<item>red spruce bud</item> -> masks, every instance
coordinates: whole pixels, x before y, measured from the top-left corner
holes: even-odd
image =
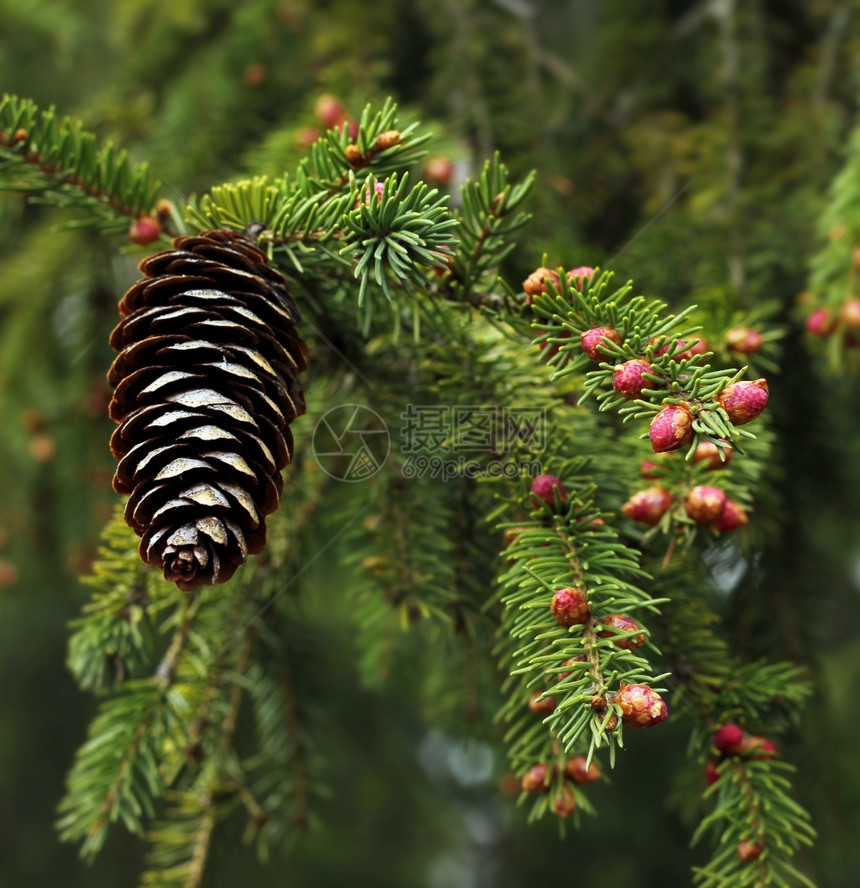
[[[768,382],[763,378],[751,382],[743,381],[728,385],[718,396],[719,403],[725,410],[731,422],[737,426],[745,424],[753,420],[760,415],[767,405],[769,394]]]
[[[626,633],[641,630],[640,624],[629,616],[622,614],[611,614],[600,621],[606,628],[598,633],[601,638],[613,638],[618,633]],[[644,633],[616,639],[614,643],[620,648],[630,650],[641,647],[644,643],[645,638]]]
[[[622,511],[625,515],[633,520],[648,526],[653,526],[657,524],[673,502],[673,497],[668,491],[658,486],[653,486],[636,492],[622,507]]]
[[[713,524],[720,516],[727,502],[726,494],[720,488],[709,486],[695,486],[689,493],[686,499],[685,507],[688,515],[699,525],[706,526]]]
[[[745,738],[740,751],[749,754],[750,758],[757,760],[769,760],[779,756],[779,750],[777,746],[774,742],[767,738],[756,735],[750,735]]]
[[[358,208],[363,205],[368,206],[371,204],[371,196],[370,183],[366,182],[362,191],[355,201],[354,208]],[[384,193],[384,183],[378,181],[374,183],[374,191],[377,202],[381,201]]]
[[[555,491],[557,488],[560,501],[563,503],[567,500],[567,493],[561,481],[555,476],[546,474],[537,476],[533,480],[530,488],[532,501],[536,508],[541,501],[552,508],[555,508]]]
[[[454,172],[454,165],[448,158],[441,156],[436,156],[428,159],[425,166],[424,177],[433,184],[445,185],[452,179]]]
[[[383,132],[377,137],[376,146],[380,151],[386,150],[399,144],[402,138],[400,131],[396,130],[388,130]]]
[[[704,768],[706,786],[710,787],[719,780],[719,774],[716,762],[712,761],[708,761]]]
[[[645,389],[652,389],[656,386],[652,380],[645,378],[645,374],[653,374],[653,368],[647,361],[635,359],[614,366],[613,387],[620,394],[628,398],[638,398]]]
[[[692,414],[686,405],[670,405],[662,409],[652,420],[649,431],[649,436],[653,450],[657,452],[666,452],[679,449],[689,444],[692,440],[694,435]]]
[[[676,349],[671,356],[670,360],[678,362],[688,359],[692,356],[692,350],[686,347],[686,342],[678,339]],[[673,344],[671,343],[662,346],[657,349],[655,353],[658,356],[666,355],[673,350]],[[664,340],[660,338],[651,339],[651,344],[656,344]]]
[[[573,269],[568,272],[568,281],[570,285],[581,291],[584,280],[591,280],[594,274],[594,268],[589,266],[583,266]]]
[[[537,715],[545,716],[551,714],[554,710],[556,706],[556,698],[551,696],[545,698],[542,691],[538,691],[529,697],[528,706],[531,712]]]
[[[601,778],[601,771],[599,766],[594,760],[587,769],[586,766],[587,756],[579,755],[566,760],[565,769],[565,775],[574,782],[580,784],[588,784],[596,782]]]
[[[527,294],[526,305],[532,305],[536,295],[550,293],[549,285],[550,283],[557,292],[560,286],[560,279],[557,272],[549,268],[541,267],[530,274],[523,283],[523,291]]]
[[[699,338],[686,350],[690,357],[703,354],[711,351],[711,347],[705,338]]]
[[[740,860],[745,863],[753,861],[759,857],[763,850],[762,844],[747,840],[743,840],[738,844],[737,853]]]
[[[604,340],[608,340],[620,346],[623,340],[619,333],[615,329],[608,327],[596,327],[583,332],[580,337],[582,349],[592,361],[601,361],[608,353],[605,345]]]
[[[805,322],[805,327],[808,333],[821,338],[827,338],[832,335],[837,326],[837,321],[828,309],[823,307],[815,310],[808,316]]]
[[[563,787],[560,795],[552,801],[552,810],[555,815],[561,818],[567,818],[572,815],[576,807],[576,800],[572,791],[567,787]]]
[[[740,753],[746,738],[745,732],[738,724],[728,723],[718,729],[713,736],[713,745],[718,751],[724,755],[736,755]]]
[[[744,509],[736,502],[728,498],[722,512],[712,526],[721,533],[735,530],[747,524],[748,518]]]
[[[548,788],[548,781],[549,769],[547,765],[543,764],[538,764],[531,767],[523,776],[521,782],[521,787],[524,791],[532,793],[538,793],[544,791]]]
[[[334,96],[330,94],[323,94],[318,98],[315,108],[315,112],[319,123],[327,129],[338,127],[346,120],[346,114],[344,108],[338,99]]]
[[[706,463],[708,470],[718,470],[723,468],[729,464],[733,452],[731,447],[726,442],[722,449],[712,442],[708,441],[703,441],[698,445],[694,454],[694,461],[697,463]]]
[[[752,355],[758,352],[761,348],[764,341],[762,335],[758,332],[750,328],[742,327],[737,327],[729,330],[726,334],[726,345],[729,350],[745,355]]]
[[[667,706],[658,693],[644,685],[633,684],[622,687],[613,702],[620,705],[622,712],[622,725],[629,729],[651,727],[661,722],[667,718],[668,712]]]
[[[539,343],[539,349],[544,353],[542,356],[544,360],[548,362],[559,353],[562,343],[558,342],[554,342],[550,343],[548,339]],[[564,331],[559,334],[561,338],[566,339],[570,337],[570,332]],[[542,335],[547,335],[547,331],[537,331]]]
[[[357,144],[352,143],[347,145],[344,149],[344,156],[349,164],[352,166],[357,167],[365,164],[365,158],[360,148]]]
[[[855,330],[860,328],[860,299],[856,298],[848,299],[843,305],[840,312],[840,316],[844,324],[849,328]]]
[[[660,463],[647,459],[640,462],[640,474],[643,479],[648,480],[657,480],[660,476]]]
[[[583,591],[570,587],[565,587],[555,592],[550,605],[554,617],[561,626],[568,627],[585,623],[589,618],[590,614],[586,595]]]
[[[161,226],[158,220],[148,215],[144,215],[133,222],[129,230],[129,237],[132,242],[139,245],[147,245],[157,241],[161,234]]]
[[[693,415],[684,403],[663,408],[651,421],[651,427],[648,432],[648,436],[651,440],[651,445],[655,453],[664,453],[684,447],[693,440]]]
[[[562,667],[572,667],[574,663],[581,662],[587,662],[587,657],[583,655],[573,657],[569,658],[562,662]],[[564,671],[558,673],[558,681],[561,682],[568,678],[572,674],[572,671]]]

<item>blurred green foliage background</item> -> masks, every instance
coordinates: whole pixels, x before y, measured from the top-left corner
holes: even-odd
[[[820,845],[804,863],[826,887],[860,882],[860,776],[853,749],[860,726],[860,443],[856,378],[826,376],[806,351],[794,305],[818,241],[815,225],[855,121],[860,69],[860,20],[854,3],[835,0],[687,2],[683,0],[376,0],[205,2],[201,0],[0,0],[0,88],[54,106],[149,163],[175,201],[237,176],[290,169],[319,123],[318,100],[330,94],[352,115],[389,94],[437,135],[430,150],[454,169],[427,173],[450,189],[496,148],[517,176],[538,169],[531,230],[508,267],[516,281],[542,262],[605,265],[674,305],[696,301],[718,318],[758,309],[786,328],[781,372],[771,380],[778,442],[771,479],[771,538],[725,603],[726,627],[744,654],[786,657],[808,665],[819,688],[785,754],[799,767],[799,797],[815,816]],[[111,505],[106,382],[116,298],[135,278],[140,249],[78,229],[56,229],[71,217],[11,195],[0,199],[0,527],[0,887],[136,885],[142,846],[117,832],[95,865],[87,868],[53,833],[54,808],[94,703],[78,691],[64,668],[66,627],[84,599],[75,577],[87,568]],[[641,737],[594,799],[601,816],[562,841],[553,822],[526,829],[524,816],[498,789],[505,765],[492,745],[436,730],[416,713],[402,689],[362,690],[355,676],[351,627],[331,618],[349,572],[326,563],[309,579],[308,611],[330,657],[316,664],[320,682],[338,689],[326,697],[329,799],[286,857],[260,869],[238,834],[215,845],[209,884],[426,886],[430,888],[540,885],[689,885],[689,869],[706,851],[688,849],[692,775],[683,769],[684,727]]]

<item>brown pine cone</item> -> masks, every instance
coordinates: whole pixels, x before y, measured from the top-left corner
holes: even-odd
[[[298,374],[307,367],[307,349],[295,330],[300,315],[281,274],[266,265],[266,256],[243,234],[223,229],[175,239],[173,249],[155,254],[140,262],[145,278],[131,287],[118,305],[123,319],[111,334],[110,344],[119,353],[108,373],[108,381],[116,387],[108,412],[119,425],[111,439],[111,451],[120,461],[112,483],[117,492],[130,495],[125,510],[126,521],[141,537],[140,558],[162,569],[166,578],[185,591],[228,580],[249,553],[259,553],[265,545],[265,515],[277,509],[283,485],[280,472],[292,459],[292,438],[288,424],[306,409]]]

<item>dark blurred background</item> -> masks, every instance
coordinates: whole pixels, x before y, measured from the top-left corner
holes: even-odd
[[[497,148],[517,176],[537,168],[533,224],[507,269],[515,282],[542,262],[612,266],[647,292],[676,305],[694,301],[736,312],[760,309],[786,329],[781,373],[773,378],[775,427],[773,530],[756,563],[726,605],[726,626],[745,654],[789,658],[808,665],[819,689],[784,752],[799,767],[798,794],[821,832],[818,848],[801,861],[823,887],[860,884],[860,774],[853,751],[860,724],[860,546],[858,540],[860,449],[856,380],[823,375],[797,332],[796,297],[803,290],[828,185],[842,163],[855,118],[860,70],[860,21],[851,2],[684,2],[680,0],[376,0],[205,2],[201,0],[0,0],[0,88],[54,106],[148,162],[176,201],[236,176],[288,170],[324,125],[393,94],[407,120],[420,119],[435,136],[422,174],[448,191]],[[126,240],[58,226],[72,217],[11,195],[0,202],[0,886],[134,886],[143,845],[117,831],[91,868],[58,842],[52,825],[67,770],[95,707],[65,670],[67,624],[86,598],[75,577],[87,569],[111,505],[105,373],[117,297],[135,277],[140,254]],[[319,806],[316,826],[265,869],[236,836],[215,846],[208,885],[352,885],[481,888],[530,885],[683,886],[707,850],[688,848],[691,820],[683,727],[642,737],[592,797],[601,815],[563,842],[553,821],[526,828],[524,814],[497,789],[504,766],[496,747],[433,728],[396,692],[362,689],[355,675],[352,635],[310,597],[311,631],[323,634],[330,657],[319,664],[320,679],[339,689],[326,703],[329,800]],[[317,566],[308,587],[339,588],[338,568]]]

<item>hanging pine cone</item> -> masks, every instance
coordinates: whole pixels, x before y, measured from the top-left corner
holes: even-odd
[[[277,509],[283,484],[280,472],[292,459],[292,438],[288,424],[306,408],[297,374],[307,366],[307,349],[294,328],[300,314],[280,274],[266,265],[266,257],[244,234],[219,230],[175,239],[174,249],[153,254],[139,265],[146,278],[132,286],[118,304],[123,319],[111,334],[110,345],[119,352],[107,376],[115,389],[108,412],[119,425],[111,439],[111,450],[120,461],[112,483],[117,492],[130,495],[125,510],[125,519],[141,538],[139,555],[185,591],[228,580],[249,553],[259,553],[265,545],[265,515]]]

